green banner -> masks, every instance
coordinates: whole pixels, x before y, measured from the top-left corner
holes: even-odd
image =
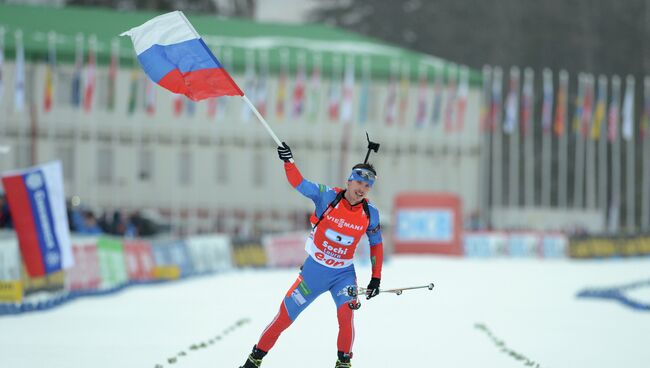
[[[100,272],[102,281],[102,288],[111,288],[126,283],[128,278],[122,241],[112,238],[100,238],[97,243],[97,250],[100,268]]]

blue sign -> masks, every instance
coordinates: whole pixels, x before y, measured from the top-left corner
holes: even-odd
[[[452,241],[454,225],[453,214],[452,210],[440,209],[402,209],[397,212],[397,217],[396,236],[398,241],[427,242],[447,242]]]

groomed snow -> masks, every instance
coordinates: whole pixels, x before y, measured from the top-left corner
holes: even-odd
[[[475,323],[482,323],[511,350],[521,354],[545,368],[607,367],[646,368],[649,361],[650,313],[632,310],[615,301],[575,298],[581,289],[623,285],[650,278],[650,259],[592,261],[496,259],[484,260],[408,256],[394,257],[384,267],[382,286],[386,288],[435,283],[435,290],[406,291],[402,296],[383,295],[364,303],[355,316],[356,332],[353,367],[525,367],[524,363],[502,352],[485,332],[476,328]],[[232,368],[241,365],[261,332],[276,313],[281,299],[298,274],[296,269],[277,270],[244,270],[159,285],[134,287],[110,296],[78,299],[49,311],[0,318],[0,368],[152,368],[156,366],[186,368]],[[337,320],[331,296],[324,294],[309,307],[283,335],[264,361],[263,367],[333,367],[336,359]],[[371,273],[366,266],[357,268],[360,285],[365,286]],[[219,335],[222,339],[199,350],[189,350],[191,345],[209,341]],[[222,331],[244,318],[251,320],[224,336]],[[184,351],[188,354],[172,365],[166,361]],[[647,290],[636,290],[634,296],[640,298],[649,296]]]

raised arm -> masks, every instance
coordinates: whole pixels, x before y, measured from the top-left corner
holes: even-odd
[[[297,167],[296,164],[289,161],[293,158],[291,150],[285,142],[282,142],[283,146],[278,146],[278,155],[284,162],[285,172],[289,183],[303,195],[311,199],[315,203],[317,207],[320,205],[322,195],[329,189],[325,186],[314,183],[304,178]]]

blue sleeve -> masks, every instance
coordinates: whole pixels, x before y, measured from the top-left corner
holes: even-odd
[[[323,204],[323,197],[332,190],[331,189],[321,184],[314,183],[304,178],[294,163],[285,162],[284,167],[289,183],[303,195],[311,199],[316,206],[317,212]]]
[[[379,211],[373,206],[369,204],[370,218],[370,223],[366,232],[369,241],[370,247],[377,244],[382,243],[382,239],[381,228],[380,224]]]
[[[303,178],[303,179],[300,183],[296,188],[300,193],[306,197],[310,198],[314,203],[317,209],[317,210],[321,207],[323,202],[323,198],[331,189],[326,186],[322,184],[317,184]]]

